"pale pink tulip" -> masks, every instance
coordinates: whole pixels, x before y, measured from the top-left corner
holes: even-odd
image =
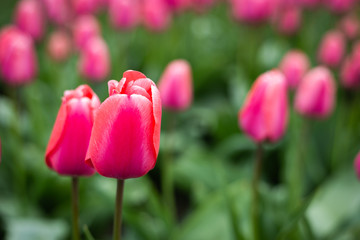
[[[72,42],[69,35],[66,31],[62,30],[57,30],[51,34],[49,39],[48,41],[47,50],[51,58],[56,61],[61,62],[67,59],[71,53],[72,49]]]

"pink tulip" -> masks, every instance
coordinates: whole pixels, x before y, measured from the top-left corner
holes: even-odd
[[[70,37],[65,31],[61,30],[56,30],[58,31],[53,32],[50,37],[48,42],[47,49],[49,54],[52,59],[56,61],[61,62],[67,59],[71,53],[72,47],[72,43]]]
[[[345,52],[345,39],[342,33],[338,31],[334,30],[326,33],[321,42],[320,47],[318,53],[318,58],[320,62],[330,67],[336,67],[340,64],[342,59]]]
[[[287,126],[288,118],[287,90],[285,76],[278,70],[273,70],[260,75],[256,80],[246,98],[243,106],[238,115],[239,125],[247,135],[249,135],[255,142],[262,142],[268,140],[274,142],[280,139],[284,134]]]
[[[11,85],[18,85],[25,84],[31,82],[34,78],[37,72],[37,60],[35,51],[32,40],[29,35],[25,34],[14,26],[9,26],[2,29],[0,33],[0,72],[5,82]]]
[[[38,0],[21,0],[18,4],[15,13],[15,22],[18,28],[30,35],[33,39],[38,40],[42,38],[44,31],[45,25],[45,21],[41,4]]]
[[[359,152],[356,157],[354,163],[355,172],[357,176],[357,177],[360,181],[360,152]]]
[[[167,3],[168,7],[174,11],[182,11],[189,7],[191,3],[191,0],[163,0]]]
[[[342,13],[348,11],[353,8],[357,0],[327,0],[323,3],[326,4],[329,9],[336,13]]]
[[[141,177],[154,167],[159,150],[161,118],[161,102],[158,90],[153,82],[140,72],[134,71],[126,71],[123,76],[120,82],[114,80],[108,81],[109,91],[109,96],[101,105],[96,114],[88,151],[86,161],[89,165],[94,167],[100,175],[107,177],[122,179]]]
[[[183,60],[176,60],[169,63],[160,79],[158,84],[163,107],[174,110],[184,110],[188,108],[192,102],[193,96],[192,78],[191,67],[187,61]]]
[[[347,38],[351,40],[355,39],[359,34],[360,24],[356,16],[354,15],[348,15],[342,19],[339,25],[340,28]]]
[[[46,151],[45,158],[47,166],[61,175],[80,176],[91,176],[95,171],[85,163],[85,158],[89,143],[91,131],[93,126],[95,110],[99,107],[100,102],[97,96],[88,85],[82,85],[75,89],[76,90],[65,91],[61,106],[56,119],[50,138]]]
[[[170,25],[171,19],[171,14],[169,9],[164,0],[148,0],[144,2],[143,3],[143,19],[145,26],[149,29],[153,31],[162,31],[166,29]]]
[[[287,53],[282,60],[279,67],[285,76],[287,83],[290,88],[294,89],[296,88],[306,72],[307,72],[310,66],[309,60],[307,56],[303,52],[296,50],[292,50]]]
[[[109,14],[111,22],[112,23],[114,27],[121,29],[129,29],[133,28],[140,22],[141,16],[141,11],[140,13],[141,8],[140,1],[138,0],[110,0],[109,5]],[[145,4],[147,0],[142,4]]]
[[[232,6],[232,12],[236,20],[244,21],[250,23],[258,23],[269,19],[274,12],[276,8],[277,7],[275,3],[277,1],[269,0],[231,0]]]
[[[312,8],[318,6],[321,2],[323,0],[299,0],[299,2],[302,6]]]
[[[43,1],[48,18],[53,22],[59,25],[66,25],[70,21],[72,17],[72,13],[70,5],[68,0],[43,0]]]
[[[86,14],[92,14],[96,13],[97,10],[99,10],[100,4],[99,0],[71,0],[72,2],[72,6],[75,14],[79,15]]]
[[[299,113],[309,117],[313,117],[324,118],[328,116],[332,113],[334,107],[335,101],[336,88],[334,79],[332,73],[325,67],[316,67],[308,72],[303,79],[298,87],[295,98],[295,108]]]
[[[88,40],[94,37],[99,36],[100,36],[101,32],[100,26],[97,20],[94,16],[90,15],[83,15],[78,17],[75,21],[73,25],[73,32],[74,42],[76,47],[81,50],[85,48],[86,45]]]
[[[356,88],[360,87],[360,62],[351,56],[350,56],[345,59],[345,60],[342,66],[341,71],[340,77],[341,83],[345,88],[350,88],[348,89]]]
[[[277,27],[280,32],[287,35],[291,35],[297,32],[300,27],[301,23],[301,12],[300,8],[296,7],[286,7],[282,9],[281,10],[277,17]]]
[[[108,48],[104,40],[100,37],[92,37],[87,43],[85,47],[81,52],[81,56],[80,56],[78,68],[80,73],[83,77],[93,81],[100,81],[104,80],[109,73],[110,69],[110,58]]]
[[[196,10],[198,12],[203,12],[207,9],[209,8],[214,4],[215,0],[192,0],[191,3],[192,8]]]

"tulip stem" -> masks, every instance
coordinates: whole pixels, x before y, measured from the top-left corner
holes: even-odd
[[[121,234],[122,216],[122,206],[123,198],[124,184],[124,180],[122,179],[118,179],[117,182],[116,198],[116,202],[114,218],[114,219],[113,240],[121,240]]]
[[[73,240],[80,240],[79,227],[79,205],[78,186],[78,178],[76,177],[72,177],[72,220],[73,236]]]
[[[254,240],[256,240],[260,239],[259,236],[260,231],[259,230],[259,199],[260,197],[258,187],[259,182],[261,174],[262,160],[262,146],[260,142],[259,144],[257,144],[256,156],[254,170],[253,181],[252,185],[253,190],[252,217],[253,232]]]

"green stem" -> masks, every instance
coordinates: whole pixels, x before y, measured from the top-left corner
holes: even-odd
[[[78,179],[77,177],[73,177],[72,180],[72,222],[73,236],[73,240],[80,240],[79,227],[79,205],[78,186]]]
[[[252,182],[253,196],[252,214],[252,218],[253,232],[254,240],[256,240],[260,239],[259,236],[259,200],[260,196],[259,194],[258,185],[260,178],[261,174],[262,158],[262,147],[260,142],[257,146],[255,164],[254,168],[253,183]]]
[[[113,236],[113,240],[121,240],[121,235],[122,215],[122,204],[123,198],[124,184],[124,180],[122,179],[118,179],[117,182],[116,201],[115,211],[114,216],[114,223]]]

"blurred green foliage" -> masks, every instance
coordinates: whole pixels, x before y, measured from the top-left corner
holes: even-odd
[[[237,113],[251,84],[259,74],[277,66],[285,52],[293,48],[299,48],[306,52],[312,61],[312,66],[316,66],[316,50],[323,34],[335,26],[339,18],[322,9],[304,12],[303,24],[299,33],[292,37],[281,36],[270,26],[247,26],[234,22],[230,17],[228,4],[220,3],[203,15],[187,12],[175,17],[172,26],[165,32],[157,34],[151,33],[140,27],[126,33],[112,30],[105,13],[99,16],[102,26],[102,33],[110,49],[112,64],[111,79],[119,80],[126,69],[140,70],[156,82],[168,62],[177,58],[187,59],[193,68],[194,88],[194,103],[188,111],[176,114],[163,110],[160,154],[155,169],[142,178],[127,180],[125,184],[124,217],[124,240],[144,239],[212,240],[225,239],[235,239],[235,228],[242,232],[245,239],[252,239],[250,215],[251,201],[251,184],[255,144],[242,133],[237,124]],[[344,90],[339,85],[335,113],[327,120],[304,119],[292,110],[286,136],[279,143],[266,145],[261,185],[261,239],[267,240],[282,239],[306,239],[351,240],[360,239],[360,187],[353,170],[353,160],[360,147],[360,97],[358,92]],[[70,178],[59,176],[47,168],[44,161],[44,151],[65,89],[73,89],[86,81],[79,77],[76,67],[77,55],[72,56],[65,64],[54,63],[46,54],[45,43],[41,42],[37,46],[40,73],[33,84],[15,89],[0,82],[0,134],[2,142],[2,161],[0,167],[0,239],[14,240],[68,239],[70,235]],[[82,227],[89,230],[95,239],[111,239],[116,180],[96,175],[90,178],[80,179],[80,210]],[[173,153],[175,190],[177,217],[175,223],[170,220],[168,210],[162,201],[160,169],[169,150]],[[10,22],[15,0],[2,0],[0,4],[0,21],[1,27]],[[102,101],[107,97],[107,82],[89,83]],[[172,116],[176,118],[176,127],[169,130],[169,120]],[[289,97],[291,107],[293,92]]]

